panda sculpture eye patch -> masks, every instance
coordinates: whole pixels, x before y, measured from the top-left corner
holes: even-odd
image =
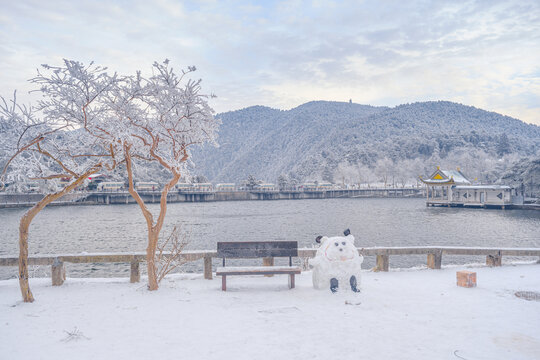
[[[339,246],[339,243],[337,242],[335,242],[335,246]]]

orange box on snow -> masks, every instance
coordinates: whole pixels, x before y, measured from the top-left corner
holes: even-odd
[[[464,271],[458,271],[457,274],[457,285],[463,287],[471,288],[472,287],[476,287],[476,272]]]

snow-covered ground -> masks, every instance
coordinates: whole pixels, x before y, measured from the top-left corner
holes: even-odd
[[[68,279],[63,286],[52,288],[49,279],[35,279],[30,282],[37,301],[31,304],[21,303],[17,280],[0,281],[0,359],[307,359],[540,359],[540,302],[521,299],[513,295],[517,291],[540,291],[540,264],[522,265],[493,268],[479,267],[467,270],[477,271],[478,285],[475,289],[456,287],[456,271],[465,267],[448,267],[441,270],[413,270],[384,273],[363,272],[361,293],[317,291],[311,286],[311,273],[307,272],[297,278],[297,289],[288,290],[286,276],[262,277],[228,277],[228,292],[222,292],[220,279],[204,280],[201,275],[177,275],[164,280],[158,292],[147,292],[144,282],[131,285],[127,279]]]

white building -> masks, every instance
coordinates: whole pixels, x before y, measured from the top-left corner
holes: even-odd
[[[216,190],[219,191],[235,191],[236,187],[234,183],[220,183],[216,185]]]
[[[437,170],[427,179],[420,178],[423,183],[426,184],[426,206],[456,206],[479,207],[499,207],[504,209],[507,206],[512,205],[512,188],[504,185],[474,185],[459,169],[455,170],[442,170],[437,166]]]

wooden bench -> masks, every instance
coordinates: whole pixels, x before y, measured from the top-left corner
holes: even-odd
[[[289,288],[295,288],[295,275],[301,273],[301,267],[297,266],[292,266],[292,257],[298,257],[298,241],[262,241],[260,242],[217,242],[217,257],[223,258],[223,267],[216,269],[216,276],[222,276],[222,290],[226,292],[226,279],[228,275],[267,275],[284,274],[289,275]],[[261,266],[225,267],[225,258],[263,258],[268,266]],[[273,257],[289,257],[289,266],[273,266]]]

